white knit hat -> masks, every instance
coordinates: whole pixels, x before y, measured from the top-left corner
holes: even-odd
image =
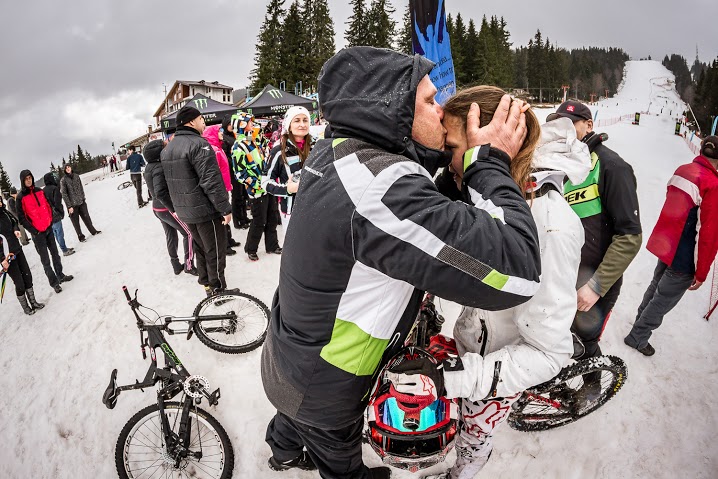
[[[302,114],[306,115],[309,120],[312,120],[309,111],[305,107],[299,106],[294,106],[289,108],[285,114],[282,124],[282,135],[288,133],[290,124],[296,116]]]

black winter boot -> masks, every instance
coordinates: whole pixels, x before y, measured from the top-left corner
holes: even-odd
[[[24,295],[22,296],[18,296],[18,299],[21,305],[23,310],[26,315],[33,315],[35,312],[29,305],[26,297]]]
[[[33,288],[30,288],[26,289],[26,295],[28,300],[31,307],[35,309],[42,309],[46,306],[43,304],[38,302],[35,297]]]
[[[269,458],[268,463],[271,470],[278,471],[284,471],[289,469],[296,468],[309,471],[316,470],[316,466],[305,450],[300,455],[293,459],[281,462],[276,460],[273,456]]]
[[[175,275],[179,275],[184,269],[183,265],[181,264],[177,258],[173,258],[172,257],[171,262],[173,269]]]

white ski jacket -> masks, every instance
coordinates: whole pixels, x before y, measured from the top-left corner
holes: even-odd
[[[584,231],[581,221],[564,199],[562,193],[564,176],[568,176],[573,183],[583,181],[590,171],[590,155],[586,145],[577,140],[574,127],[569,119],[562,118],[542,126],[542,137],[533,159],[535,189],[545,193],[532,201],[531,210],[538,229],[542,265],[541,286],[532,299],[522,305],[502,311],[489,311],[468,307],[463,309],[454,327],[454,335],[461,359],[457,367],[445,369],[444,376],[447,397],[457,397],[477,401],[491,397],[509,397],[554,377],[572,356],[573,348],[570,328],[577,309],[576,280],[584,238]],[[555,189],[543,187],[548,183],[553,184]]]

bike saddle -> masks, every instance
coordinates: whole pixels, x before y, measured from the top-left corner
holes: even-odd
[[[111,374],[110,382],[103,395],[102,401],[108,409],[113,409],[117,402],[117,398],[119,395],[120,391],[117,390],[117,385],[116,381],[117,373],[117,369],[114,369]]]

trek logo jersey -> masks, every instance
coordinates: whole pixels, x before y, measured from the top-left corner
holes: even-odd
[[[577,215],[582,219],[602,213],[602,205],[598,186],[600,170],[600,162],[597,154],[594,151],[591,155],[591,170],[585,181],[578,185],[574,185],[568,180],[564,186],[564,197]]]

